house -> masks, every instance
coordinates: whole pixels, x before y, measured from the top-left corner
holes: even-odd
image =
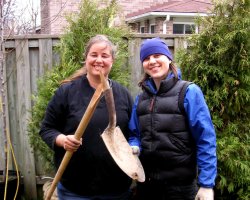
[[[65,19],[65,15],[66,15],[73,12],[78,12],[79,10],[79,5],[81,1],[82,0],[63,0],[57,1],[59,0],[40,0],[41,16],[41,33],[44,34],[61,34],[64,28],[67,24],[66,20]],[[122,19],[126,16],[125,15],[131,12],[134,12],[142,8],[146,8],[151,6],[157,3],[166,2],[169,0],[117,0],[118,5],[121,11],[120,14],[119,18]],[[107,0],[99,0],[99,6],[105,6],[105,2],[107,2]],[[118,24],[113,24],[116,25]]]
[[[181,33],[190,33],[194,26],[194,18],[198,15],[205,16],[209,13],[209,9],[212,5],[211,0],[132,0],[117,0],[117,2],[121,11],[114,25],[118,25],[124,21],[130,25],[135,32],[144,33],[162,33],[166,34]],[[41,0],[41,34],[61,34],[64,28],[67,24],[65,16],[70,13],[79,11],[80,0]],[[105,0],[99,0],[99,6],[105,6]]]
[[[173,34],[190,34],[194,32],[198,33],[199,32],[198,28],[195,24],[195,18],[198,16],[207,16],[209,13],[213,5],[209,0],[205,1],[199,0],[187,0],[181,1],[173,0],[167,2],[156,4],[148,8],[142,9],[132,13],[126,14],[126,21],[136,33],[142,33]]]

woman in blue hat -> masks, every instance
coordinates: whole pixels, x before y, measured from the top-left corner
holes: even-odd
[[[139,85],[142,89],[142,93],[137,96],[135,101],[129,126],[132,133],[130,137],[129,142],[135,154],[138,154],[144,168],[147,180],[143,183],[137,183],[137,199],[144,200],[167,200],[178,199],[182,200],[186,199],[191,200],[214,200],[213,189],[217,172],[216,141],[216,136],[209,110],[201,90],[197,85],[180,79],[180,72],[174,64],[172,55],[164,41],[159,38],[147,39],[141,46],[140,53],[140,57],[145,74]]]

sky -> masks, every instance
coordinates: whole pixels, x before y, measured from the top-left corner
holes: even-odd
[[[29,21],[31,19],[32,13],[36,12],[38,15],[37,23],[40,24],[40,0],[12,0],[15,1],[17,6],[15,10],[15,11],[17,14],[21,13],[21,17],[25,20]],[[32,11],[32,7],[33,9],[35,11]]]

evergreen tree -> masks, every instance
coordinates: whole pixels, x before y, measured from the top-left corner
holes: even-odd
[[[198,19],[197,22],[202,29],[199,35],[194,35],[190,38],[191,50],[179,52],[177,59],[182,71],[184,79],[192,81],[198,84],[203,91],[210,110],[217,134],[218,175],[217,179],[216,188],[217,199],[250,199],[250,160],[249,158],[250,148],[250,73],[249,50],[250,44],[249,40],[250,36],[250,0],[226,0],[228,1],[218,2],[214,4],[213,14],[208,17]]]
[[[42,140],[38,133],[40,129],[40,124],[44,116],[47,105],[52,96],[62,80],[67,78],[78,69],[82,67],[84,59],[83,56],[85,46],[89,39],[97,34],[104,34],[108,36],[113,43],[117,45],[118,51],[115,61],[112,68],[112,71],[109,76],[113,79],[119,82],[125,86],[129,86],[129,69],[126,62],[128,54],[128,46],[127,40],[130,36],[130,32],[128,27],[124,25],[123,26],[115,27],[109,26],[118,11],[118,8],[115,0],[113,0],[104,8],[98,8],[98,1],[86,0],[82,0],[79,13],[67,16],[67,20],[69,24],[65,31],[65,33],[61,38],[59,44],[56,48],[61,58],[61,62],[58,66],[54,66],[54,68],[38,80],[38,92],[33,97],[34,101],[34,105],[31,111],[32,115],[29,124],[29,134],[32,146],[36,149],[36,153],[40,153],[41,157],[44,162],[44,167],[50,171],[53,164],[53,153]]]

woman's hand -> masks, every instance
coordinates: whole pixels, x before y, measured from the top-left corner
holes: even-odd
[[[195,200],[214,200],[214,192],[212,188],[206,188],[200,187],[200,189],[199,189],[197,194],[195,198]]]
[[[76,152],[80,145],[82,145],[82,138],[79,140],[76,139],[74,135],[67,135],[61,134],[57,136],[56,141],[56,145],[62,147],[67,151]]]

